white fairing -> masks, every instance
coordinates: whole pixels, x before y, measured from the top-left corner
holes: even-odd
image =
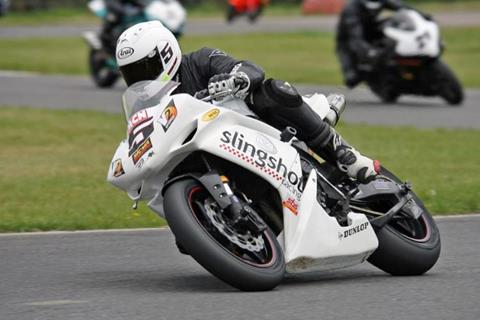
[[[97,16],[102,18],[106,16],[107,12],[106,6],[104,1],[102,0],[93,0],[88,2],[87,7]]]
[[[202,150],[232,162],[256,174],[277,189],[282,201],[284,221],[284,231],[277,237],[284,250],[288,272],[310,271],[314,268],[323,270],[343,267],[362,262],[378,247],[378,241],[367,219],[363,214],[349,213],[349,226],[341,227],[335,218],[329,216],[317,200],[317,172],[313,170],[304,186],[299,154],[292,146],[279,140],[280,132],[260,121],[223,107],[200,101],[187,94],[166,95],[161,98],[159,103],[151,107],[134,112],[129,118],[128,133],[129,138],[121,142],[112,159],[107,178],[110,183],[127,192],[133,200],[148,200],[148,206],[164,218],[161,190],[168,175],[185,157],[195,151]],[[317,97],[319,112],[327,101]],[[243,102],[237,102],[237,107]]]
[[[186,18],[186,11],[182,5],[178,1],[174,0],[164,0],[160,1],[152,1],[145,9],[145,13],[148,20],[158,20],[162,22],[170,31],[175,32],[180,32],[184,25]]]
[[[156,0],[151,2],[144,8],[144,13],[147,21],[159,21],[168,28],[171,32],[180,33],[185,25],[187,14],[185,8],[176,0]],[[87,3],[87,7],[98,17],[103,18],[108,14],[104,0],[92,0]]]
[[[416,11],[404,9],[396,13],[397,17],[402,17],[408,25],[408,27],[396,26],[386,26],[383,31],[386,36],[396,41],[395,52],[400,56],[410,57],[413,56],[422,56],[435,57],[439,56],[441,50],[440,48],[439,27],[435,22],[429,21],[424,18]]]

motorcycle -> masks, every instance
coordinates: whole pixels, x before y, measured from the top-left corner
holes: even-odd
[[[100,35],[91,31],[83,33],[83,36],[90,48],[89,61],[90,73],[95,84],[99,87],[106,88],[114,85],[119,76],[118,68],[115,57],[115,52],[116,40],[124,30],[131,26],[141,22],[156,20],[160,21],[166,27],[178,38],[182,35],[186,19],[186,12],[182,5],[176,0],[147,0],[142,12],[127,3],[126,8],[126,14],[122,17],[122,21],[118,25],[112,32],[111,37],[108,41],[103,41]],[[108,12],[107,12],[104,0],[93,0],[88,3],[88,8],[97,16],[102,19],[106,19]]]
[[[428,20],[416,11],[408,9],[402,9],[380,23],[381,33],[383,37],[379,42],[386,50],[386,57],[381,61],[369,62],[368,59],[359,62],[359,69],[363,74],[370,89],[386,103],[395,102],[401,94],[410,94],[430,96],[440,96],[451,105],[460,105],[464,97],[462,86],[453,72],[440,58],[443,52],[444,47],[440,39],[439,27],[434,21]]]
[[[402,182],[384,167],[377,179],[367,184],[361,184],[349,178],[335,167],[323,161],[295,137],[296,131],[290,127],[280,131],[259,120],[242,100],[237,99],[229,91],[200,99],[184,94],[172,94],[179,83],[171,82],[165,84],[156,80],[138,82],[127,89],[122,98],[127,128],[127,136],[119,145],[112,159],[107,176],[108,182],[127,193],[137,207],[138,201],[146,201],[150,209],[165,218],[175,237],[180,252],[188,254],[213,275],[236,288],[247,291],[270,290],[280,284],[286,273],[328,270],[346,267],[368,261],[391,275],[420,275],[429,270],[437,261],[440,251],[440,237],[438,228],[428,211],[413,191],[410,184]],[[344,107],[339,96],[333,96],[333,101],[320,94],[314,94],[303,99],[322,117],[334,125]]]
[[[10,0],[0,0],[0,17],[4,15],[8,12],[10,5]]]
[[[252,23],[256,22],[259,17],[263,11],[264,7],[269,4],[269,0],[228,0],[227,14],[226,19],[228,23],[232,23],[234,19],[240,16],[245,15],[247,16],[248,20]]]

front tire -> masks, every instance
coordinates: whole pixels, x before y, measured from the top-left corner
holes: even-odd
[[[102,50],[91,49],[89,59],[90,73],[94,82],[98,87],[103,88],[109,88],[113,86],[117,80],[119,76],[118,71],[112,66],[108,66],[108,60],[113,58],[109,54]]]
[[[185,179],[174,183],[166,190],[164,200],[164,208],[167,221],[177,240],[193,258],[212,274],[236,288],[246,291],[259,291],[270,290],[277,286],[283,279],[285,271],[285,264],[283,252],[274,235],[268,228],[261,235],[264,242],[264,248],[254,254],[234,244],[223,234],[218,231],[205,214],[206,203],[212,203],[213,199],[204,188],[194,179]]]
[[[370,263],[382,270],[393,275],[402,276],[420,275],[432,268],[439,258],[441,247],[439,230],[434,220],[419,198],[414,194],[414,201],[423,209],[423,213],[417,220],[411,219],[408,220],[391,222],[383,228],[375,230],[379,241],[379,248],[367,259]],[[382,168],[381,174],[394,180],[400,182],[398,178],[386,169]]]
[[[433,62],[431,68],[432,76],[436,78],[436,82],[438,85],[438,94],[449,104],[453,106],[458,106],[463,102],[464,96],[462,85],[456,76],[453,72],[442,60],[437,60]]]

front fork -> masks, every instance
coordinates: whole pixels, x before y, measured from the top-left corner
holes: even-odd
[[[235,228],[245,228],[256,234],[262,233],[267,227],[258,213],[246,203],[237,197],[232,190],[227,177],[223,175],[219,175],[216,171],[212,170],[207,173],[197,178],[197,179],[207,190],[215,200],[227,218],[228,223]]]

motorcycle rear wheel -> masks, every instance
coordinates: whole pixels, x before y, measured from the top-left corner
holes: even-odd
[[[368,258],[369,262],[378,268],[392,275],[399,276],[403,276],[420,275],[432,268],[439,258],[441,247],[440,236],[438,228],[432,217],[419,198],[414,194],[414,200],[423,210],[422,215],[417,219],[391,220],[385,227],[375,230],[377,236],[379,241],[379,246],[375,252]],[[380,173],[398,182],[402,182],[395,175],[383,167]]]
[[[285,271],[285,264],[283,252],[273,233],[268,228],[261,235],[265,246],[257,252],[250,251],[239,246],[231,241],[214,226],[206,212],[206,203],[212,203],[213,199],[203,186],[193,179],[186,179],[175,182],[166,190],[164,200],[164,207],[167,221],[177,240],[188,253],[200,264],[212,274],[234,287],[244,291],[262,291],[274,289],[283,279]],[[240,236],[241,240],[245,241],[245,237]],[[215,208],[214,205],[208,208]]]

